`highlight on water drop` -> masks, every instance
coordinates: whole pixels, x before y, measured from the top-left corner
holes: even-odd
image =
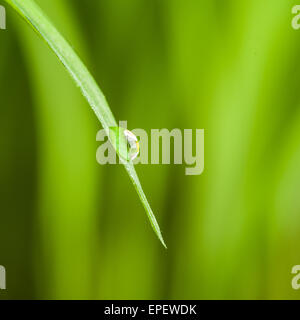
[[[124,134],[127,140],[128,147],[129,153],[129,157],[132,161],[138,156],[140,147],[139,146],[139,142],[137,138],[132,132],[127,129],[125,129],[124,132]]]

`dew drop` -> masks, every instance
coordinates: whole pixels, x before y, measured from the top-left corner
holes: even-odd
[[[139,152],[139,142],[136,136],[130,131],[121,127],[110,127],[109,130],[109,138],[113,146],[120,157],[124,160],[128,161],[132,161],[138,156]]]

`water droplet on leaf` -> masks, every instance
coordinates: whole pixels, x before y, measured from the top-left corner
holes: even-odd
[[[138,156],[139,152],[139,142],[136,136],[130,131],[126,129],[119,127],[110,127],[109,130],[109,138],[119,157],[126,161],[132,161]]]

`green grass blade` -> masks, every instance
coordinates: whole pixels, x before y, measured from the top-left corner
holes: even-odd
[[[103,94],[98,86],[96,82],[87,69],[70,45],[57,30],[45,15],[36,3],[32,0],[6,0],[31,26],[47,43],[66,68],[75,82],[80,88],[84,96],[94,111],[97,117],[108,134],[109,134],[109,128],[118,126]],[[145,209],[152,226],[161,243],[166,247],[159,226],[148,202],[132,163],[123,163],[136,190]]]

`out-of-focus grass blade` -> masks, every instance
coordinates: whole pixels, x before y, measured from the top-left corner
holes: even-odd
[[[118,126],[103,94],[94,79],[80,59],[66,40],[62,36],[44,14],[37,4],[32,0],[6,0],[32,27],[44,39],[66,68],[80,89],[97,116],[108,135],[109,133],[109,128]],[[123,163],[147,213],[148,217],[155,232],[162,244],[166,247],[158,224],[146,197],[132,163]]]

